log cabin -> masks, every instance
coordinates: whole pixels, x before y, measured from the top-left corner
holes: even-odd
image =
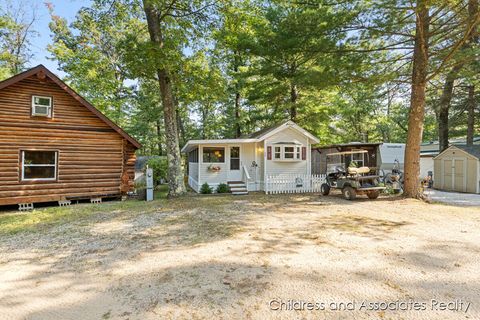
[[[0,206],[18,204],[31,206],[35,203],[119,197],[133,189],[135,157],[135,151],[142,146],[135,140],[46,68],[40,65],[1,82],[0,83]]]

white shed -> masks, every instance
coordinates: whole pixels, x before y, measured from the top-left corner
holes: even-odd
[[[473,193],[480,193],[480,145],[469,146],[461,145],[454,145],[456,146],[451,146],[434,158],[434,188],[442,190],[451,191]]]

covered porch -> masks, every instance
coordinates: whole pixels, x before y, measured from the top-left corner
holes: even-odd
[[[202,184],[207,183],[215,190],[220,183],[241,185],[245,187],[246,191],[259,191],[263,190],[264,181],[263,168],[264,149],[262,143],[246,141],[244,142],[237,139],[234,141],[218,140],[220,141],[211,140],[207,143],[196,143],[192,141],[187,151],[188,157],[188,169],[189,185],[197,192],[199,192]]]

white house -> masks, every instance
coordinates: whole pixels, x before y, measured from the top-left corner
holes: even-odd
[[[201,185],[207,183],[215,189],[221,183],[229,184],[233,193],[244,194],[250,191],[260,191],[273,192],[281,189],[287,192],[313,191],[312,187],[319,188],[319,181],[312,180],[311,169],[311,145],[320,142],[317,138],[290,120],[278,125],[258,131],[245,137],[233,139],[191,140],[182,148],[182,152],[188,154],[188,183],[195,191],[199,192]]]

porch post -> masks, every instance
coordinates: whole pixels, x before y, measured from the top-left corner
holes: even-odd
[[[263,186],[263,191],[266,191],[267,187],[266,185],[267,183],[267,153],[266,138],[263,143],[264,146],[263,150],[264,150],[263,154],[264,160],[264,167]]]
[[[198,190],[195,191],[199,192],[200,191],[201,183],[201,161],[203,161],[203,147],[202,149],[201,145],[198,145],[198,180]]]
[[[258,165],[257,154],[257,142],[255,142],[254,147],[254,160],[257,165],[257,167],[254,168],[255,172],[255,191],[258,191],[258,175],[257,171]]]
[[[307,160],[307,175],[310,175],[312,171],[312,165],[310,161],[310,157],[312,156],[312,151],[310,149],[310,139],[311,138],[307,137],[307,155],[305,159]]]

